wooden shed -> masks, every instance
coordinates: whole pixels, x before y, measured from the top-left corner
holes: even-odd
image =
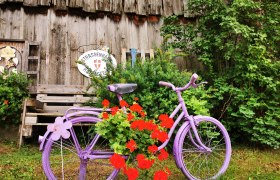
[[[36,95],[36,99],[44,103],[48,101],[42,94],[55,94],[60,92],[76,96],[69,103],[75,104],[82,95],[82,89],[89,84],[89,79],[81,74],[77,68],[76,61],[81,54],[98,46],[108,46],[111,52],[116,58],[118,63],[121,63],[121,59],[122,53],[126,53],[128,49],[133,48],[149,53],[151,49],[159,46],[162,41],[160,34],[160,28],[162,24],[162,17],[174,14],[184,17],[188,16],[186,9],[186,0],[0,0],[0,48],[11,46],[21,53],[20,66],[18,66],[18,70],[25,72],[33,79],[33,85],[30,91]],[[33,122],[38,122],[33,118]]]

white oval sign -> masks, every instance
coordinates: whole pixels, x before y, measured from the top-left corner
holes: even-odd
[[[80,72],[87,77],[90,77],[88,72],[87,67],[89,68],[97,74],[103,76],[101,75],[105,75],[107,67],[106,64],[108,62],[112,63],[113,67],[116,67],[117,65],[116,59],[111,55],[105,51],[99,50],[90,50],[92,51],[88,51],[81,55],[78,60],[86,65],[86,66],[78,62],[77,65]]]

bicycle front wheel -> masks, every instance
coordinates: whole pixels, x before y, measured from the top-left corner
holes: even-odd
[[[208,151],[199,145],[192,129],[189,125],[184,127],[184,128],[178,142],[178,148],[177,152],[182,172],[190,179],[216,179],[225,172],[229,164],[231,155],[231,144],[230,139],[228,133],[222,124],[217,120],[211,117],[198,116],[194,117],[197,130],[199,136],[201,141],[206,147],[211,148]]]
[[[113,150],[111,150],[104,139],[97,134],[94,134],[94,128],[96,123],[99,119],[95,117],[78,117],[71,120],[73,126],[70,130],[71,134],[70,138],[66,139],[61,138],[60,140],[54,141],[50,138],[46,139],[46,141],[42,156],[42,163],[45,174],[48,179],[94,179],[98,180],[105,179],[114,179],[117,175],[119,171],[112,166],[109,161],[109,157],[113,154]],[[90,159],[88,155],[98,156],[103,158]],[[93,148],[89,150],[90,146],[93,142],[94,145]],[[92,133],[87,133],[90,131]]]

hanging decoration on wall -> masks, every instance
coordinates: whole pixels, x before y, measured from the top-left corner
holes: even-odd
[[[117,66],[117,62],[115,58],[111,55],[108,53],[108,49],[109,48],[105,47],[101,49],[103,50],[94,50],[88,51],[81,55],[78,60],[77,65],[79,70],[84,76],[89,77],[90,77],[89,72],[88,74],[89,69],[94,72],[97,74],[95,75],[101,75],[101,76],[105,75],[107,68],[107,63],[111,63],[113,67],[116,67]]]
[[[19,63],[19,61],[17,57],[16,56],[16,51],[15,49],[10,47],[11,46],[7,46],[1,49],[0,50],[0,72],[1,74],[4,73],[5,69],[8,70],[9,70],[14,73],[17,73],[17,69],[16,68]]]

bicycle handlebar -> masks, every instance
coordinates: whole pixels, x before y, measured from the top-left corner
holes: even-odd
[[[187,89],[191,86],[195,88],[198,86],[198,85],[207,83],[208,82],[203,82],[199,84],[197,84],[195,83],[198,77],[198,76],[195,72],[191,77],[189,83],[188,83],[183,87],[179,87],[177,88],[172,84],[168,82],[166,82],[160,81],[159,84],[160,86],[164,86],[172,88],[172,90],[176,91],[175,90],[183,91]]]

